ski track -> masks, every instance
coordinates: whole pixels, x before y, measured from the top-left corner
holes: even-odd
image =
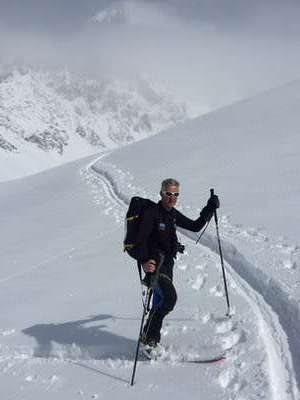
[[[300,327],[300,317],[299,306],[285,294],[279,284],[252,265],[236,247],[230,243],[222,241],[223,253],[228,273],[232,276],[241,294],[249,303],[256,315],[258,320],[259,334],[263,341],[267,355],[269,379],[272,393],[272,400],[298,399],[299,393],[296,379],[300,380],[300,351],[296,344],[300,333],[296,326]],[[113,165],[97,164],[109,153],[105,153],[82,169],[81,173],[88,182],[94,186],[95,200],[99,203],[97,196],[98,192],[94,185],[101,185],[109,199],[116,205],[126,210],[131,196],[124,194],[126,187],[120,188],[109,167],[117,168]],[[229,383],[234,381],[234,374],[231,368],[223,371],[219,378],[219,383],[223,388],[228,387]],[[206,233],[201,240],[201,244],[218,254],[217,242],[215,238]],[[205,277],[203,281],[199,278],[194,284],[194,289],[198,290],[205,282]],[[186,236],[195,241],[196,235],[187,231],[179,230]],[[119,169],[115,173],[119,179],[125,173]],[[135,188],[129,183],[128,192]],[[229,329],[225,326],[219,327],[220,332],[225,329]],[[216,296],[219,288],[213,288]],[[119,223],[121,218],[115,215]],[[291,317],[295,321],[291,324]],[[296,355],[292,361],[292,354]],[[239,341],[240,337],[235,339]],[[207,320],[211,317],[207,316]]]

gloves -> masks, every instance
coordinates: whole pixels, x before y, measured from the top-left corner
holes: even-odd
[[[214,194],[214,195],[211,196],[207,202],[207,207],[208,207],[213,211],[214,211],[218,208],[220,207],[220,202],[218,196]]]
[[[202,210],[200,214],[200,215],[207,223],[211,219],[215,210],[220,207],[220,204],[219,199],[217,195],[212,195],[207,202],[207,204]]]
[[[177,252],[182,253],[180,254],[184,254],[185,248],[185,246],[179,242],[177,242]]]

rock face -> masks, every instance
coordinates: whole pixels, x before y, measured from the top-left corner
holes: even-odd
[[[17,152],[17,148],[12,144],[3,138],[1,134],[0,137],[0,148],[6,151],[11,152]]]
[[[0,157],[2,152],[17,152],[22,153],[24,145],[33,146],[41,151],[49,153],[54,152],[62,157],[66,151],[72,152],[72,148],[85,148],[85,154],[95,152],[105,148],[114,148],[141,139],[184,121],[186,117],[185,107],[181,104],[175,103],[167,92],[155,87],[150,81],[139,78],[133,81],[109,78],[100,80],[93,80],[73,75],[68,72],[51,72],[39,71],[28,68],[19,69],[0,75]]]

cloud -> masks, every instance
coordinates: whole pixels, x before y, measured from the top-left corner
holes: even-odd
[[[259,91],[299,77],[299,39],[298,24],[293,24],[299,17],[299,6],[290,0],[285,5],[280,2],[254,1],[250,3],[243,0],[236,1],[230,0],[225,1],[209,0],[183,2],[178,0],[167,0],[163,2],[154,0],[140,0],[136,1],[103,1],[101,7],[91,3],[88,11],[80,8],[81,2],[74,2],[71,14],[65,9],[57,20],[57,26],[64,21],[70,29],[53,31],[38,24],[35,29],[28,30],[25,25],[19,24],[17,29],[0,26],[1,34],[0,51],[1,63],[26,63],[51,67],[65,67],[92,76],[111,74],[133,76],[140,74],[145,74],[168,85],[179,96],[192,103],[196,113],[212,109],[251,95]],[[108,19],[119,6],[125,17],[115,21]],[[75,22],[71,28],[72,17]]]

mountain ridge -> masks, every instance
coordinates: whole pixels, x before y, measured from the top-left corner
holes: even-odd
[[[67,161],[108,149],[115,148],[157,133],[166,127],[175,125],[186,120],[187,116],[184,104],[174,101],[169,93],[145,78],[125,79],[110,77],[99,79],[88,79],[71,73],[66,70],[53,72],[24,68],[26,69],[15,69],[1,75],[0,86],[0,158],[6,162],[15,162],[19,155],[32,154],[32,163],[37,153],[40,158],[43,154],[56,163]],[[9,161],[10,155],[14,156],[14,160]],[[26,171],[27,166],[23,165]]]

